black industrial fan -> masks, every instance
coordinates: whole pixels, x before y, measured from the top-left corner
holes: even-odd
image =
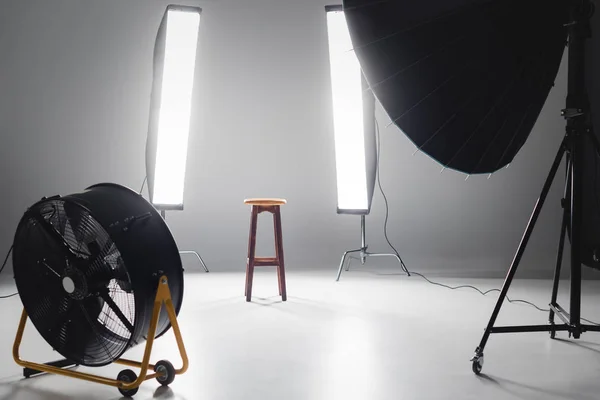
[[[590,50],[600,43],[591,39],[598,24],[594,25],[595,5],[589,0],[344,0],[344,9],[354,49],[370,87],[391,119],[421,150],[446,167],[470,174],[492,173],[510,163],[527,140],[554,83],[564,51],[568,47],[568,74],[566,106],[561,112],[566,121],[566,131],[507,275],[496,305],[472,360],[473,372],[480,374],[483,364],[483,352],[491,333],[532,332],[549,332],[552,338],[560,330],[578,339],[585,331],[600,331],[597,325],[581,323],[581,289],[582,265],[600,269],[600,161],[600,140],[592,124],[600,115],[590,104],[598,87],[594,64],[600,52]],[[561,231],[550,306],[549,325],[495,326],[495,322],[557,172],[564,158],[566,163]],[[570,303],[568,312],[558,304],[557,297],[565,237],[570,239]],[[555,325],[554,316],[560,317],[561,323]]]
[[[15,282],[26,313],[42,337],[59,353],[73,364],[98,367],[118,361],[125,351],[149,338],[149,329],[153,328],[152,340],[166,332],[173,321],[166,306],[153,319],[159,285],[167,282],[174,316],[178,315],[183,295],[183,269],[177,247],[167,225],[152,205],[135,192],[115,184],[97,184],[80,193],[42,199],[27,210],[19,223],[14,240],[13,261]],[[174,378],[174,367],[164,360],[157,377],[161,383]],[[127,371],[118,381],[135,381],[138,376]],[[123,394],[133,394],[130,388]]]

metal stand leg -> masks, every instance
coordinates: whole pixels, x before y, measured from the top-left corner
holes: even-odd
[[[570,190],[570,180],[571,166],[569,157],[567,155],[567,182],[565,186],[564,196],[562,200],[562,205],[564,210],[562,219],[560,237],[558,247],[557,257],[553,281],[553,285],[550,304],[549,319],[549,325],[554,326],[555,308],[558,306],[557,301],[558,290],[563,256],[565,237],[570,213],[569,208],[569,204],[567,201]],[[552,330],[550,333],[551,338],[555,338],[556,331]]]
[[[558,305],[557,304],[557,297],[560,278],[560,275],[563,253],[565,236],[566,232],[567,218],[567,214],[565,210],[563,219],[558,250],[556,266],[554,271],[553,286],[550,304],[549,319],[549,323],[552,327],[554,325],[555,309]],[[550,333],[551,338],[554,339],[556,334],[556,330],[551,330]]]
[[[354,249],[356,250],[351,250],[344,252],[340,263],[337,276],[336,281],[339,281],[344,265],[344,263],[349,254],[362,251],[362,249]],[[348,267],[346,270],[350,269],[349,268],[349,265]]]
[[[67,369],[65,368],[70,368],[78,366],[76,363],[66,359],[59,360],[45,363],[43,364],[45,365],[60,368]],[[32,368],[25,367],[23,370],[23,377],[28,378],[42,374],[45,374],[46,372],[38,370]]]
[[[585,164],[584,159],[584,135],[594,135],[589,111],[590,105],[585,83],[586,52],[585,41],[591,36],[590,19],[594,12],[593,3],[589,0],[570,3],[568,30],[568,82],[566,108],[562,110],[562,115],[567,121],[566,134],[527,227],[504,283],[498,300],[480,343],[475,352],[475,356],[471,359],[473,371],[477,374],[481,372],[483,361],[483,350],[491,333],[546,332],[566,331],[576,339],[585,331],[600,332],[600,326],[593,324],[581,324],[581,296],[582,242],[581,238],[583,180]],[[561,228],[561,240],[559,244],[559,255],[555,271],[549,325],[493,326],[524,251],[560,163],[565,152],[567,153],[566,197],[568,205],[563,214],[563,224]],[[562,259],[563,246],[566,234],[570,236],[570,259],[571,263],[570,286],[570,307],[568,312],[558,304],[556,300]],[[553,324],[555,315],[562,320],[563,324]],[[593,140],[597,147],[597,139]]]
[[[210,272],[209,271],[205,263],[201,257],[198,252],[194,251],[179,251],[179,253],[183,255],[186,254],[192,254],[196,256],[203,267],[206,273]]]
[[[198,259],[206,273],[210,272],[209,271],[205,263],[197,251],[189,251],[185,250],[187,251],[179,251],[179,255],[191,254],[195,255]],[[161,217],[165,220],[166,220],[166,212],[163,208],[163,210],[160,210]]]
[[[570,194],[570,237],[571,245],[570,308],[569,324],[574,328],[570,331],[575,339],[579,339],[581,332],[581,286],[582,264],[581,260],[582,244],[581,224],[583,217],[581,203],[583,188],[583,142],[583,138],[581,134],[577,134],[572,137],[571,142],[572,146],[570,156],[571,165],[570,184],[571,189]]]
[[[366,258],[369,257],[395,257],[400,264],[404,272],[410,277],[410,273],[401,259],[398,254],[386,253],[372,253],[367,251],[368,245],[367,247],[366,242],[365,216],[361,215],[361,243],[362,247],[358,249],[351,250],[344,252],[339,267],[336,279],[336,281],[339,281],[341,274],[343,270],[344,264],[351,253],[359,253],[360,255],[361,264],[365,264]],[[346,267],[346,271],[350,270],[349,269],[349,260]]]
[[[475,351],[475,356],[471,359],[473,370],[476,374],[480,374],[483,364],[483,353],[485,346],[494,327],[495,322],[516,272],[538,218],[555,176],[563,158],[566,148],[565,140],[563,140],[554,161],[539,198],[535,206],[527,226],[502,287],[501,292],[495,306],[485,331],[479,345]]]

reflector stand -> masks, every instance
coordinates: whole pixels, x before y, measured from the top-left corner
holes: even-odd
[[[600,332],[600,325],[581,324],[582,238],[581,234],[582,216],[582,198],[585,146],[586,135],[590,135],[598,157],[600,157],[600,144],[594,135],[591,122],[589,101],[585,88],[585,40],[590,36],[589,21],[593,13],[593,7],[589,1],[571,4],[569,32],[568,75],[568,91],[566,109],[562,110],[562,115],[567,121],[565,135],[533,211],[504,282],[498,299],[484,333],[474,355],[471,359],[473,372],[479,376],[483,368],[484,350],[491,333],[549,332],[552,339],[558,331],[564,331],[578,340],[583,332]],[[559,167],[566,154],[566,168],[564,196],[561,202],[563,213],[551,298],[548,325],[494,326],[509,289]],[[570,306],[568,312],[557,303],[557,297],[565,237],[568,233],[571,242],[570,257]],[[555,315],[559,317],[561,324],[554,324]]]
[[[210,272],[209,271],[206,264],[198,252],[191,250],[185,250],[181,251],[180,249],[179,254],[182,255],[187,255],[191,254],[196,256],[206,273]],[[164,209],[160,211],[162,218],[166,220],[166,212]]]
[[[366,228],[365,215],[361,215],[361,248],[352,250],[345,251],[342,256],[337,275],[336,281],[339,281],[341,274],[343,270],[346,259],[351,258],[351,254],[355,253],[359,253],[359,258],[362,264],[364,265],[368,257],[395,257],[400,264],[403,271],[410,277],[410,273],[400,257],[396,254],[390,253],[373,253],[368,251],[368,246],[366,243]],[[350,266],[349,260],[346,266],[346,271],[348,271]]]
[[[166,376],[163,369],[156,367],[169,362],[165,361],[160,361],[155,364],[149,363],[161,309],[165,307],[171,324],[182,361],[181,367],[172,371],[175,376],[187,372],[189,362],[178,323],[177,318],[166,275],[158,278],[155,299],[143,357],[141,362],[121,358],[114,361],[114,363],[141,369],[139,377],[129,370],[122,371],[117,379],[113,379],[93,374],[70,370],[72,363],[60,361],[43,364],[23,360],[20,356],[20,348],[28,316],[24,308],[21,316],[13,346],[13,359],[19,366],[24,367],[24,373],[33,372],[37,375],[41,373],[50,373],[116,387],[125,396],[131,397],[136,393],[139,387],[144,381],[156,378],[161,385],[167,380],[173,381],[174,376]],[[119,379],[124,371],[128,371],[133,374],[128,380]],[[158,371],[152,373],[148,371]]]

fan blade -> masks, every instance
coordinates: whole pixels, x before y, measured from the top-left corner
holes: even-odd
[[[82,231],[82,222],[85,217],[84,211],[77,205],[73,203],[66,201],[63,205],[65,213],[74,235],[78,243],[82,243],[84,239],[84,233],[86,233]]]
[[[21,265],[21,269],[16,273],[22,273],[30,278],[34,275],[43,281],[52,276],[61,276],[66,266],[63,244],[58,242],[44,229],[39,229],[34,219],[30,219],[27,229],[19,233],[18,239],[23,244],[17,248],[18,256],[17,264]]]
[[[134,326],[131,323],[123,313],[116,303],[115,303],[107,290],[99,292],[101,297],[115,314],[127,329],[133,334],[134,330]]]
[[[53,331],[58,339],[55,345],[57,350],[67,357],[76,361],[84,361],[85,358],[93,359],[97,358],[92,354],[90,354],[90,345],[93,341],[94,336],[91,327],[84,322],[84,316],[81,311],[82,306],[81,302],[72,301],[69,308],[57,324]]]
[[[107,236],[98,234],[100,226],[94,218],[85,210],[75,203],[65,202],[64,207],[70,225],[73,231],[73,236],[77,243],[75,247],[78,253],[81,252],[87,253],[91,257],[97,256],[102,253],[102,249],[104,249],[112,243]]]
[[[57,293],[42,293],[42,294],[37,297],[30,296],[28,299],[27,306],[28,311],[31,318],[36,321],[37,326],[41,332],[53,329],[62,320],[64,315],[67,314],[70,309],[71,303],[69,302],[70,298],[61,295]],[[54,314],[59,309],[59,315]]]
[[[85,272],[88,282],[95,282],[95,287],[100,288],[106,288],[112,279],[116,280],[121,289],[129,293],[132,289],[129,277],[120,257],[120,253],[114,244],[115,243],[110,242],[110,249],[107,254],[103,253],[94,259],[93,261]]]
[[[61,234],[55,227],[44,218],[38,210],[28,210],[26,213],[28,216],[38,222],[41,227],[55,240],[59,243],[62,244],[69,254],[76,255],[76,251],[72,248]]]
[[[74,301],[70,297],[64,296],[59,304],[54,310],[56,310],[56,318],[53,325],[50,329],[52,331],[60,331],[63,326],[68,320],[73,308]]]
[[[85,307],[79,302],[79,307],[89,326],[96,340],[101,346],[104,350],[109,360],[112,359],[113,355],[111,351],[107,347],[105,340],[99,333],[97,329],[97,318],[92,318],[89,314]]]
[[[90,251],[91,256],[88,262],[89,262],[90,266],[95,263],[101,258],[104,259],[109,258],[113,255],[118,253],[117,249],[112,240],[107,240],[102,247],[96,240],[93,241],[87,244]]]

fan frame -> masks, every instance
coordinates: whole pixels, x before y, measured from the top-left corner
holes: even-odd
[[[159,318],[162,307],[164,306],[168,314],[182,362],[181,368],[175,369],[175,375],[180,375],[186,372],[189,366],[189,361],[177,319],[177,314],[172,299],[167,277],[163,275],[158,279],[154,305],[142,362],[123,358],[116,359],[112,363],[133,367],[140,368],[140,374],[134,382],[127,382],[98,375],[76,371],[52,365],[57,363],[39,363],[23,360],[20,356],[20,348],[28,316],[27,312],[23,308],[13,347],[13,358],[15,362],[26,370],[38,371],[42,373],[50,373],[112,386],[124,391],[132,391],[138,388],[145,381],[163,376],[160,372],[148,373],[149,369],[154,372],[155,364],[149,363],[155,338]]]

